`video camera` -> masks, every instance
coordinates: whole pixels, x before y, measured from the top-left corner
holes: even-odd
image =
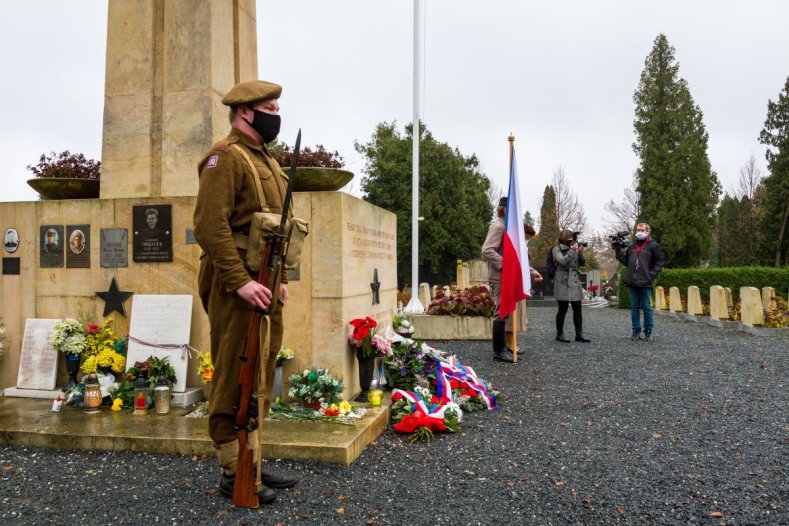
[[[577,243],[579,246],[588,247],[588,242],[582,242],[578,240],[578,238],[581,234],[581,232],[573,232],[572,242],[571,240],[570,244]]]
[[[608,236],[611,241],[611,248],[615,250],[625,249],[630,245],[630,241],[627,238],[629,237],[630,233],[627,229]]]

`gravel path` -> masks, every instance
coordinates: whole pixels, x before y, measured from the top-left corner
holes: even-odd
[[[272,468],[296,474],[303,479],[295,489],[280,491],[277,503],[259,510],[236,509],[214,491],[218,470],[214,460],[130,453],[68,452],[0,446],[0,520],[9,525],[69,524],[363,525],[682,524],[789,524],[789,339],[785,336],[757,337],[657,316],[654,343],[629,341],[629,313],[612,309],[584,309],[589,344],[553,342],[553,308],[534,308],[529,311],[530,331],[520,343],[528,352],[517,367],[492,361],[488,342],[437,342],[438,347],[458,354],[462,361],[502,389],[501,407],[497,411],[466,415],[460,435],[442,434],[430,444],[409,444],[407,438],[388,430],[350,467],[283,460],[269,463]]]

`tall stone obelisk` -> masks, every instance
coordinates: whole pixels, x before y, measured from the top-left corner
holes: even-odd
[[[109,0],[102,157],[101,198],[194,196],[197,192],[196,166],[203,153],[228,131],[227,108],[221,104],[221,97],[236,83],[257,78],[256,13],[255,0]]]

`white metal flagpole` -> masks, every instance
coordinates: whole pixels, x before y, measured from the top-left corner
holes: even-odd
[[[414,40],[413,57],[414,63],[413,86],[413,131],[412,186],[412,262],[411,285],[411,298],[404,311],[410,313],[423,313],[425,309],[418,297],[419,286],[418,275],[418,242],[419,220],[419,145],[420,131],[419,106],[420,77],[420,11],[419,6],[420,0],[414,0]]]

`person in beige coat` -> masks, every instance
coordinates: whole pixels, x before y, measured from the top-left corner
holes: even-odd
[[[504,218],[506,214],[507,197],[502,197],[497,207],[497,218],[490,226],[484,243],[481,250],[481,257],[487,262],[488,270],[488,280],[495,303],[492,325],[493,358],[498,361],[513,362],[512,350],[514,346],[514,336],[512,329],[513,318],[512,313],[503,319],[499,318],[499,306],[501,287],[501,273],[503,256],[503,239],[505,231]],[[538,282],[542,280],[542,276],[534,269],[530,267],[531,276],[534,281]],[[517,310],[524,313],[521,319],[517,320],[519,326],[525,329],[525,310],[522,306]],[[532,227],[526,228],[526,239],[531,238],[535,232]],[[523,352],[519,350],[519,354]]]
[[[251,81],[234,86],[221,101],[230,108],[231,133],[212,147],[199,164],[199,187],[194,216],[194,235],[202,249],[198,279],[199,294],[210,323],[211,356],[215,367],[209,402],[209,434],[214,443],[222,470],[218,492],[231,498],[235,479],[239,444],[234,426],[239,374],[249,320],[253,308],[268,309],[271,322],[269,354],[259,358],[265,366],[265,375],[261,375],[260,387],[265,393],[263,407],[258,408],[259,421],[267,416],[272,399],[276,357],[281,345],[283,333],[282,309],[289,296],[284,272],[278,290],[271,290],[256,281],[257,274],[245,266],[245,249],[237,242],[249,233],[253,213],[260,211],[282,214],[288,179],[265,145],[278,135],[280,123],[278,100],[282,89],[279,85],[263,81]],[[287,488],[297,483],[295,478],[274,474],[263,469],[263,492],[258,495],[261,503],[271,503],[277,498],[271,488]],[[247,436],[254,448],[259,442],[258,428]],[[255,180],[256,175],[260,181],[264,202],[258,197]]]

